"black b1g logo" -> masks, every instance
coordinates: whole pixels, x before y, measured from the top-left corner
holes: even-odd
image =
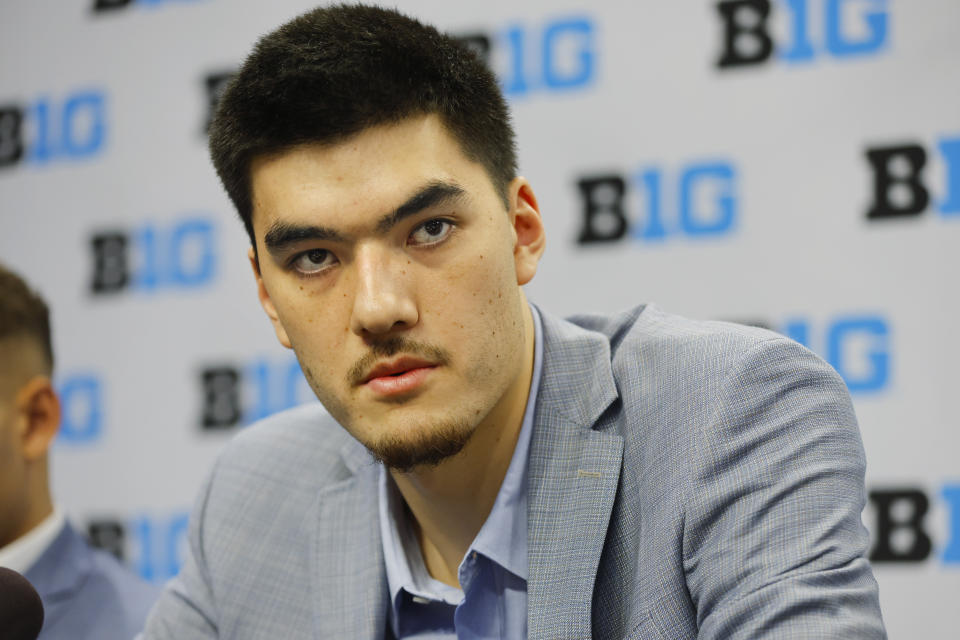
[[[960,137],[944,137],[937,141],[936,151],[929,151],[919,142],[911,142],[867,148],[865,155],[873,175],[873,187],[872,202],[867,212],[867,218],[872,221],[878,221],[918,216],[933,206],[943,217],[960,217]],[[924,176],[929,161],[939,156],[945,170],[944,195],[938,202],[932,202],[933,198]]]

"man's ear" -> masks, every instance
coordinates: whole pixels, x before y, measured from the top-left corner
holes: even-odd
[[[277,312],[264,283],[256,255],[252,246],[248,249],[248,258],[254,273],[257,285],[258,297],[262,306],[274,327],[279,342],[285,347],[292,348],[292,345],[280,320]]]
[[[539,261],[545,249],[545,233],[537,201],[529,182],[524,177],[516,177],[508,186],[508,200],[510,204],[510,218],[516,237],[514,248],[514,258],[518,284],[523,285],[529,282],[535,275]]]
[[[20,427],[19,438],[24,459],[30,462],[38,461],[46,455],[59,429],[61,418],[61,410],[60,403],[49,377],[42,375],[32,377],[17,393],[16,400],[17,409],[21,418],[19,422]]]

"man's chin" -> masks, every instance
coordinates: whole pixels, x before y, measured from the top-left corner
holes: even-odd
[[[461,452],[473,434],[473,427],[460,423],[456,423],[420,430],[411,434],[383,437],[374,443],[364,443],[373,456],[390,469],[404,473],[414,471],[419,467],[433,467]]]

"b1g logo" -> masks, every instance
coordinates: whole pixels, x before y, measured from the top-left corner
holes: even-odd
[[[774,2],[767,0],[725,0],[715,5],[723,30],[722,51],[715,65],[721,69],[748,67],[764,64],[775,58],[791,63],[810,63],[823,56],[840,59],[878,55],[889,45],[889,0],[781,0]],[[781,20],[786,23],[786,31],[781,42],[775,42],[773,23]],[[820,33],[819,39],[814,37],[814,33]]]
[[[138,516],[129,521],[108,517],[90,519],[87,525],[87,536],[93,546],[105,550],[130,566],[148,581],[161,584],[178,574],[186,553],[188,522],[188,511],[182,510],[172,514],[163,516]]]
[[[286,409],[314,400],[315,396],[306,381],[294,356],[277,361],[260,358],[244,366],[222,365],[212,365],[203,368],[200,373],[200,381],[202,392],[202,405],[200,423],[202,429],[211,431],[229,429],[250,423]]]
[[[930,499],[925,491],[917,487],[897,487],[886,489],[874,489],[868,493],[870,504],[875,513],[875,523],[871,532],[874,543],[869,556],[871,563],[917,563],[925,561],[934,553],[934,543],[926,527],[926,519],[930,506]],[[960,565],[960,484],[942,486],[938,496],[945,503],[948,514],[947,520],[947,541],[939,552],[939,560],[946,565]]]
[[[100,377],[92,373],[75,373],[59,379],[56,386],[61,406],[61,421],[57,442],[70,445],[86,445],[96,442],[102,438],[104,430],[104,386]]]
[[[550,20],[539,26],[514,24],[493,32],[478,32],[451,34],[477,53],[491,68],[500,80],[504,93],[509,97],[522,97],[538,91],[557,92],[581,89],[591,85],[596,76],[597,42],[595,25],[588,16],[569,16]]]
[[[132,6],[136,6],[148,8],[155,8],[168,5],[179,4],[194,4],[201,0],[93,0],[93,5],[92,9],[94,13],[98,13],[113,12],[117,10],[130,8]]]
[[[660,242],[673,237],[711,238],[731,234],[735,229],[738,216],[737,171],[733,162],[728,160],[690,161],[676,168],[646,167],[633,174],[608,173],[581,177],[576,182],[582,204],[582,225],[576,241],[583,245],[614,242],[627,239],[642,242]]]
[[[89,290],[93,296],[114,295],[124,291],[133,290],[149,293],[166,290],[192,289],[209,285],[217,276],[217,255],[216,226],[208,217],[189,217],[167,225],[148,224],[138,228],[95,231],[89,242],[92,265]]]
[[[58,97],[43,96],[27,104],[0,104],[0,169],[13,167],[23,163],[42,166],[59,161],[78,161],[91,159],[101,154],[106,145],[108,126],[106,93],[98,90],[83,90]]]
[[[876,314],[849,314],[833,318],[819,326],[808,319],[795,318],[787,321],[781,329],[781,333],[820,354],[843,378],[851,394],[881,391],[889,385],[891,366],[890,328],[887,320]]]
[[[841,314],[821,323],[801,317],[792,318],[781,324],[762,321],[746,321],[742,323],[776,331],[811,349],[827,361],[841,375],[851,394],[879,392],[888,387],[890,382],[892,350],[891,343],[891,329],[888,321],[878,314],[866,313]]]
[[[928,151],[921,143],[913,142],[868,148],[865,154],[873,175],[873,187],[872,202],[865,216],[870,220],[877,221],[915,217],[932,207],[943,216],[960,217],[960,137],[944,137],[936,142],[935,150]],[[939,154],[945,168],[944,195],[937,203],[933,203],[924,173],[929,159]]]

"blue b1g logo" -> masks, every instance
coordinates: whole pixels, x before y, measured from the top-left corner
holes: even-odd
[[[611,173],[581,177],[576,182],[582,205],[582,223],[577,242],[584,245],[613,242],[628,239],[643,242],[661,242],[672,237],[710,238],[728,235],[735,230],[738,216],[737,169],[731,160],[690,161],[677,167],[646,167],[632,174]],[[632,202],[637,206],[633,212],[627,205]]]
[[[165,515],[139,515],[128,521],[114,517],[98,517],[87,522],[87,536],[93,546],[105,550],[129,565],[148,581],[161,584],[178,573],[187,552],[188,512],[184,509]]]
[[[787,321],[780,332],[819,353],[843,378],[851,394],[881,391],[889,385],[891,366],[890,326],[884,317],[873,314],[851,314],[833,318],[822,326],[817,326],[807,319],[795,318]]]
[[[59,442],[72,445],[95,443],[102,438],[104,429],[104,386],[100,377],[92,373],[77,373],[61,378],[56,386],[61,406],[61,422],[58,438]]]
[[[149,293],[165,290],[179,290],[203,287],[213,282],[217,274],[217,257],[216,226],[208,216],[194,214],[172,223],[162,224],[149,223],[134,229],[119,229],[100,231],[92,235],[90,242],[92,265],[90,291],[92,295],[109,295],[132,289]]]
[[[461,34],[456,37],[479,54],[491,67],[499,78],[505,94],[509,97],[521,97],[536,92],[555,92],[581,89],[590,86],[596,77],[597,45],[596,28],[591,18],[584,16],[569,16],[549,20],[539,25],[513,24],[492,33],[479,33]]]
[[[158,517],[140,516],[132,521],[132,530],[136,545],[139,549],[139,557],[135,559],[135,567],[145,580],[158,583],[162,583],[178,574],[186,552],[189,517],[187,511],[181,511],[166,517]]]
[[[721,69],[757,66],[775,57],[793,64],[809,64],[824,56],[839,59],[872,56],[882,53],[889,45],[889,0],[883,0],[762,0],[724,0],[715,5],[723,30],[723,48],[716,64]],[[785,19],[787,28],[785,36],[773,36],[773,17]],[[822,33],[821,38],[815,38],[813,33]],[[780,42],[775,42],[774,37],[782,38]]]
[[[78,161],[91,159],[101,154],[106,145],[108,130],[107,97],[103,91],[91,89],[78,91],[61,96],[43,96],[25,105],[12,104],[0,105],[0,169],[24,163],[36,165],[46,165],[60,161]]]

